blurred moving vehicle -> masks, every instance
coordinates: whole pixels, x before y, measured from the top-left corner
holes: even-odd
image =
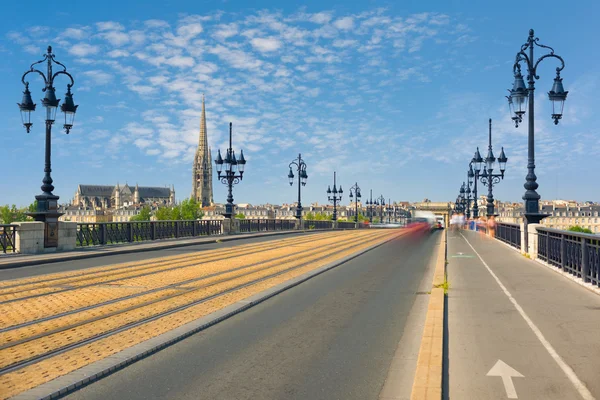
[[[436,215],[432,212],[428,211],[415,211],[412,219],[412,223],[417,224],[422,224],[426,226],[430,230],[434,230],[438,229],[438,224]]]
[[[442,216],[436,216],[437,229],[444,229],[445,227],[444,217]]]

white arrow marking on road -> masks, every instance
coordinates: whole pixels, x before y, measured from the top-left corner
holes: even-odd
[[[510,399],[516,399],[518,398],[515,387],[512,380],[513,377],[524,377],[524,376],[501,360],[498,360],[494,366],[490,370],[487,374],[487,376],[497,376],[501,377],[506,391],[507,397]]]

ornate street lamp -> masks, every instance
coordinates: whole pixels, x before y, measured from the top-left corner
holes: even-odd
[[[61,107],[66,119],[63,127],[68,135],[73,125],[75,114],[78,106],[74,104],[71,88],[74,84],[74,79],[67,71],[63,64],[55,60],[55,56],[52,52],[52,47],[49,45],[43,59],[32,64],[29,70],[23,74],[22,79],[25,89],[21,103],[17,103],[20,108],[22,122],[28,134],[32,126],[31,115],[37,105],[33,103],[29,86],[29,82],[24,79],[29,73],[36,73],[42,76],[45,86],[42,90],[45,94],[42,104],[46,110],[46,118],[45,163],[43,183],[41,187],[42,194],[35,196],[37,203],[37,211],[26,214],[37,220],[45,223],[44,236],[44,248],[58,247],[58,219],[63,213],[58,213],[58,197],[52,193],[54,189],[51,173],[51,133],[60,100],[56,98],[54,83],[55,78],[63,74],[71,81],[67,85],[67,91],[65,95],[65,100]],[[33,66],[46,62],[46,74]],[[53,73],[53,64],[60,66],[61,70]]]
[[[499,183],[501,179],[503,179],[506,166],[507,158],[502,147],[500,156],[496,159],[494,156],[492,149],[492,129],[491,131],[492,120],[489,118],[489,140],[488,153],[483,163],[483,171],[480,175],[477,168],[481,168],[481,155],[478,156],[479,151],[478,149],[473,160],[476,166],[476,172],[482,184],[486,185],[488,188],[488,192],[486,210],[487,217],[494,215],[494,209],[493,186]],[[500,174],[494,174],[495,165],[496,161],[499,163]]]
[[[367,206],[367,210],[369,217],[369,221],[372,225],[373,221],[373,212],[374,204],[375,204],[372,197],[372,188],[370,191],[370,198],[365,202]]]
[[[232,218],[234,206],[233,201],[232,188],[234,184],[238,184],[243,178],[244,169],[246,161],[243,154],[243,150],[240,151],[240,159],[236,160],[235,152],[232,147],[232,124],[230,121],[229,130],[229,147],[226,151],[226,158],[223,159],[219,148],[218,155],[215,162],[219,180],[228,187],[227,203],[225,207],[225,213],[221,214],[226,218]],[[225,169],[223,172],[223,167],[225,164]]]
[[[520,50],[517,54],[513,69],[515,81],[508,97],[510,107],[516,127],[522,122],[524,114],[528,111],[528,158],[526,182],[523,187],[527,190],[524,195],[526,227],[528,223],[537,223],[547,216],[539,213],[539,202],[540,196],[536,191],[539,186],[536,181],[535,168],[534,135],[534,102],[535,80],[539,79],[537,68],[541,61],[548,58],[555,58],[560,62],[560,66],[556,68],[556,75],[552,89],[548,94],[553,106],[552,117],[556,125],[562,117],[563,109],[568,92],[564,90],[560,74],[565,65],[564,61],[561,56],[556,55],[551,47],[539,44],[539,38],[535,38],[533,29],[530,29],[528,38],[526,43],[522,45]],[[550,51],[536,60],[534,56],[534,49],[535,45]],[[521,65],[523,61],[527,68],[527,89],[521,72]],[[525,241],[529,237],[525,232]]]
[[[337,222],[337,204],[341,201],[343,193],[343,191],[341,186],[340,184],[339,190],[337,189],[336,182],[336,173],[334,170],[334,177],[333,190],[328,186],[327,192],[328,196],[328,201],[332,202],[334,207],[332,220]]]
[[[301,203],[301,186],[305,186],[308,176],[306,172],[306,168],[307,166],[299,153],[298,158],[292,161],[289,165],[289,172],[288,177],[290,186],[292,186],[294,181],[294,174],[292,169],[292,165],[295,166],[298,176],[298,199],[295,218],[296,217],[299,221],[302,217],[302,211],[303,209]]]
[[[355,197],[354,204],[355,202],[355,217],[354,219],[357,224],[359,222],[358,205],[359,200],[360,201],[361,197],[361,193],[360,188],[357,183],[350,188],[350,192],[349,197],[351,202]]]
[[[379,214],[380,218],[379,219],[379,223],[383,223],[383,209],[385,205],[385,199],[382,194],[376,199],[375,204],[378,208],[379,206]]]

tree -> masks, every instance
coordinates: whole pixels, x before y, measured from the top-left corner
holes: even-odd
[[[38,203],[37,198],[33,203],[28,206],[28,212],[36,212],[38,207]]]
[[[305,220],[315,220],[315,215],[311,212],[310,212],[305,215]]]
[[[155,213],[155,218],[158,220],[170,220],[172,219],[171,214],[172,216],[171,208],[167,207],[160,207]]]
[[[143,206],[138,215],[133,216],[130,220],[131,221],[150,221],[151,215],[151,210],[149,206]]]
[[[189,220],[195,220],[200,218],[201,216],[200,206],[198,202],[194,199],[184,199],[179,206],[180,210],[180,218],[176,219]]]
[[[245,219],[245,215],[241,213],[239,213],[235,215],[234,218],[237,219]]]
[[[25,210],[16,209],[16,205],[13,204],[12,206],[4,205],[6,206],[0,206],[0,219],[3,224],[10,224],[14,222],[21,222],[26,221],[28,217],[24,214]]]
[[[582,233],[593,234],[593,233],[590,229],[584,228],[580,226],[576,225],[577,226],[572,226],[568,228],[568,231],[577,232]]]

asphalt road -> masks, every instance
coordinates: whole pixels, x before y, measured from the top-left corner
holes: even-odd
[[[155,258],[179,255],[202,251],[233,247],[248,244],[279,240],[310,235],[317,235],[324,232],[316,232],[314,233],[305,233],[278,235],[270,235],[246,239],[241,239],[216,243],[215,242],[202,244],[134,253],[110,255],[98,257],[79,259],[28,266],[6,269],[0,269],[0,280],[25,278],[39,275],[77,270],[133,261],[145,260]],[[221,237],[215,237],[216,240]]]
[[[430,271],[432,254],[439,235],[434,234],[417,243],[405,238],[396,239],[341,266],[316,277],[254,307],[67,396],[69,400],[120,399],[236,399],[328,399],[378,399],[397,347],[402,349],[403,333],[414,318],[410,313],[418,299],[427,299],[427,295],[417,294]],[[419,346],[419,341],[409,340],[412,346]],[[410,387],[404,387],[404,395],[410,394]],[[420,307],[423,317],[426,308]]]
[[[529,260],[497,240],[481,237],[474,231],[448,234],[448,280],[450,284],[448,295],[449,370],[449,387],[446,393],[450,399],[587,399],[600,398],[600,341],[598,331],[600,324],[600,296],[584,288],[534,261]],[[576,379],[583,385],[583,390],[575,384]]]

